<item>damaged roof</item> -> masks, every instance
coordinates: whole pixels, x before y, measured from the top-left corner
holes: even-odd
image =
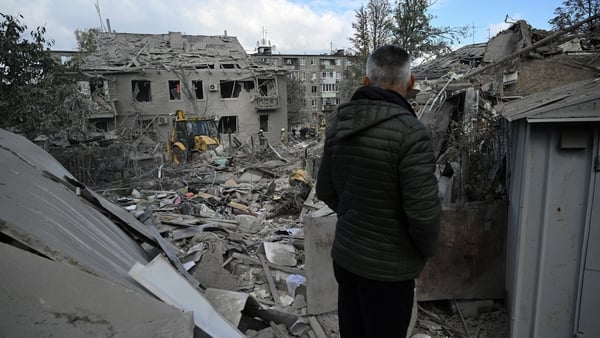
[[[600,121],[600,78],[596,78],[592,80],[585,80],[554,88],[550,90],[530,95],[521,99],[509,103],[497,105],[496,108],[508,121],[513,121],[526,118],[528,122],[555,122],[559,121],[578,122],[583,122]]]
[[[414,67],[413,72],[417,79],[438,79],[449,73],[463,74],[465,77],[469,77],[495,65],[516,60],[521,54],[533,58],[561,53],[582,51],[582,45],[579,40],[586,40],[567,35],[576,25],[567,30],[556,32],[552,32],[533,28],[523,20],[519,20],[509,28],[502,31],[485,43],[481,43],[465,46],[450,53]],[[593,46],[586,47],[592,52],[596,50]],[[576,41],[576,46],[567,42],[572,40]]]
[[[145,68],[165,68],[172,66],[193,69],[218,69],[221,64],[233,65],[235,69],[246,69],[275,70],[275,67],[256,67],[251,60],[236,37],[225,35],[214,36],[196,35],[183,35],[178,32],[170,32],[166,34],[146,34],[97,32],[94,39],[96,47],[95,51],[84,58],[83,70],[90,71],[116,71],[120,72],[139,71]]]

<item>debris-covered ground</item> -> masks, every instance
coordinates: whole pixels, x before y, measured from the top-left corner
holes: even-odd
[[[277,309],[306,319],[304,328],[269,325],[241,321],[239,327],[249,337],[338,337],[337,316],[335,312],[310,316],[307,312],[304,264],[304,246],[303,217],[328,209],[313,197],[314,177],[322,147],[320,140],[292,138],[287,145],[240,146],[221,147],[183,165],[151,161],[141,171],[142,175],[96,187],[96,191],[132,213],[145,224],[153,223],[161,235],[177,248],[179,258],[187,270],[199,283],[202,289],[213,288],[247,293],[263,306]],[[420,302],[414,334],[418,337],[508,337],[508,324],[503,304],[491,301],[459,303],[448,301]]]

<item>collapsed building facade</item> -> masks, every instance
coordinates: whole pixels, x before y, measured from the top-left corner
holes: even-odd
[[[266,138],[273,142],[279,141],[279,130],[287,127],[287,106],[285,69],[253,64],[236,37],[226,35],[218,36],[195,36],[172,32],[165,34],[140,34],[100,32],[94,35],[94,51],[84,57],[81,69],[90,79],[80,82],[80,90],[91,97],[98,105],[89,118],[98,131],[110,131],[117,130],[120,135],[139,135],[143,133],[158,142],[166,142],[177,110],[183,110],[188,117],[214,117],[222,134],[232,134],[242,137],[255,135],[262,129]]]
[[[466,46],[444,57],[418,67],[414,70],[421,90],[413,99],[422,120],[431,128],[440,171],[440,189],[447,207],[458,208],[487,201],[504,200],[508,202],[501,212],[503,222],[494,224],[495,215],[488,213],[474,227],[483,233],[476,238],[467,238],[466,232],[456,233],[442,230],[444,243],[451,248],[461,241],[476,240],[481,244],[474,255],[462,256],[474,267],[491,257],[485,243],[495,224],[508,227],[489,243],[502,243],[502,270],[497,280],[488,279],[488,287],[495,284],[503,289],[505,301],[511,319],[510,337],[597,336],[600,332],[597,321],[591,319],[600,303],[600,295],[596,287],[599,273],[597,259],[599,226],[595,204],[598,192],[598,161],[600,106],[600,27],[585,35],[575,33],[576,27],[597,17],[581,22],[564,31],[550,32],[533,29],[524,21],[519,21],[486,43]],[[469,289],[469,280],[487,274],[485,270],[466,268],[463,283],[453,285]],[[441,264],[437,256],[427,267],[444,270],[443,266],[458,266],[450,261]],[[468,222],[473,216],[463,215],[462,222]],[[435,273],[426,272],[423,277],[436,277]],[[450,224],[447,216],[443,222]]]

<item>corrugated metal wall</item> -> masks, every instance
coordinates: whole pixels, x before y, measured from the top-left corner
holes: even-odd
[[[578,322],[584,258],[586,253],[595,183],[594,161],[597,151],[598,127],[591,125],[569,125],[564,123],[544,124],[529,124],[524,119],[513,123],[511,152],[509,157],[510,181],[507,244],[507,277],[508,304],[512,318],[511,337],[573,337],[578,330]],[[571,136],[575,136],[575,145],[569,142]],[[585,337],[593,337],[586,332]]]

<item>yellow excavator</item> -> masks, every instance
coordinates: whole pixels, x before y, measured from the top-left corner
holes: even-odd
[[[176,165],[181,165],[185,163],[189,160],[193,159],[194,155],[203,153],[219,146],[219,139],[220,137],[216,123],[213,119],[204,117],[200,118],[187,118],[182,110],[177,110],[173,129],[166,146],[167,150],[167,159],[173,161]]]

